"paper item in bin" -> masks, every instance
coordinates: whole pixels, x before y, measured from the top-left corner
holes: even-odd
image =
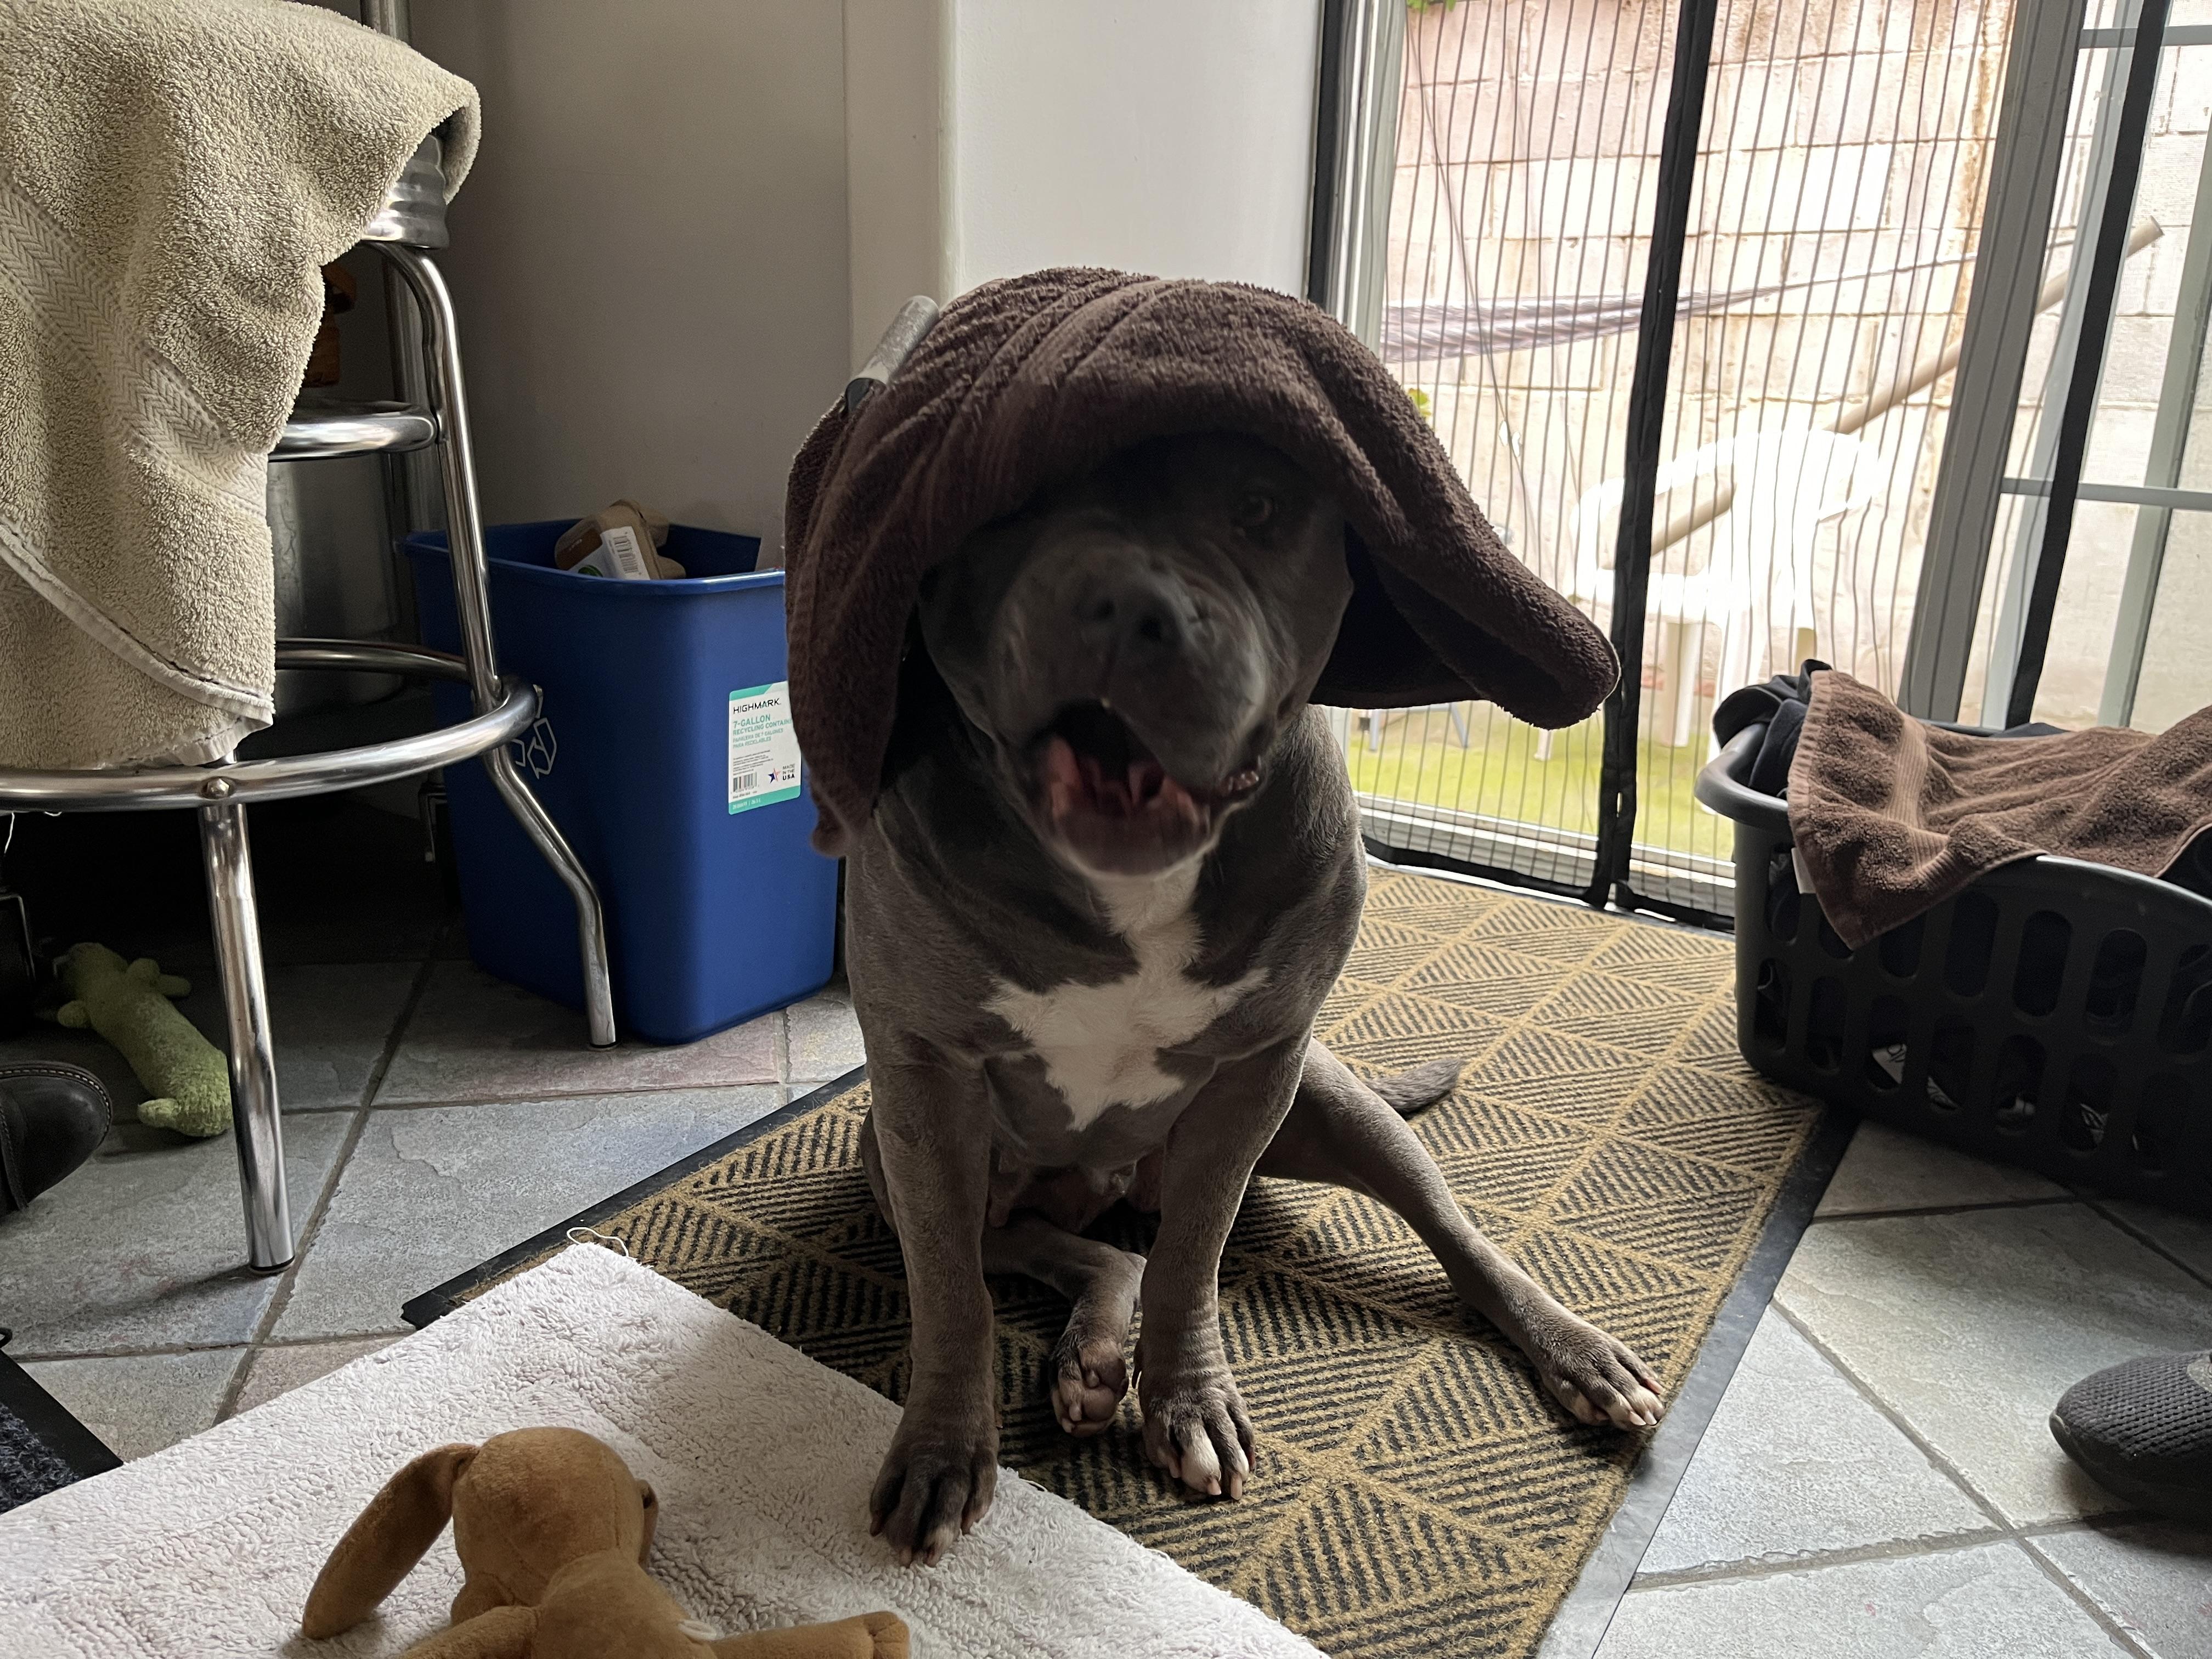
[[[598,544],[573,567],[575,574],[626,580],[653,580],[655,572],[647,565],[649,553],[641,546],[635,531],[626,525],[609,526],[599,537]]]
[[[555,544],[555,563],[558,568],[617,580],[647,580],[683,577],[688,574],[682,564],[654,550],[666,543],[671,522],[663,515],[626,498],[573,525]],[[608,538],[619,530],[622,533],[611,549]]]

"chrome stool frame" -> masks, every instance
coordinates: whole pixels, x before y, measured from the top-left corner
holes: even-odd
[[[234,1118],[251,1266],[276,1273],[293,1260],[293,1231],[285,1183],[281,1120],[245,814],[248,803],[331,793],[413,775],[479,757],[502,798],[575,902],[590,1043],[605,1048],[616,1039],[605,921],[595,886],[555,823],[521,779],[507,743],[529,729],[539,711],[537,689],[497,672],[489,615],[486,561],[453,308],[441,272],[422,250],[448,246],[437,139],[430,138],[410,161],[364,236],[405,283],[419,309],[427,409],[391,405],[296,412],[270,457],[276,463],[440,447],[449,547],[463,641],[461,656],[390,642],[279,639],[276,655],[279,668],[363,672],[453,681],[470,687],[472,717],[422,735],[353,748],[276,759],[95,773],[0,769],[0,812],[197,809],[228,1030]]]

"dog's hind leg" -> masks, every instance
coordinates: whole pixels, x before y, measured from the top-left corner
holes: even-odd
[[[1048,1284],[1073,1304],[1067,1325],[1053,1354],[1053,1406],[1060,1425],[1071,1434],[1091,1437],[1109,1428],[1129,1383],[1125,1356],[1129,1331],[1138,1307],[1145,1258],[1066,1231],[1033,1213],[1024,1213],[982,1234],[985,1273],[1021,1275]]]
[[[1126,1355],[1128,1336],[1138,1307],[1145,1258],[1062,1229],[1034,1212],[1023,1212],[1001,1227],[986,1227],[981,1236],[983,1273],[1028,1277],[1051,1286],[1073,1304],[1070,1319],[1053,1355],[1053,1401],[1056,1419],[1066,1431],[1079,1436],[1098,1435],[1109,1426],[1129,1384]],[[872,1119],[862,1124],[860,1154],[878,1205],[887,1218],[891,1215]]]
[[[1662,1409],[1656,1377],[1631,1350],[1565,1309],[1481,1233],[1462,1210],[1436,1164],[1401,1116],[1448,1094],[1456,1079],[1456,1066],[1423,1066],[1370,1089],[1317,1042],[1309,1047],[1304,1073],[1290,1113],[1255,1171],[1260,1175],[1340,1185],[1376,1199],[1402,1216],[1435,1254],[1460,1297],[1510,1338],[1530,1359],[1544,1385],[1581,1421],[1628,1428],[1656,1422]]]

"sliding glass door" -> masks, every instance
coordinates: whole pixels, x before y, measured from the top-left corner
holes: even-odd
[[[1692,800],[1717,696],[1816,655],[1893,691],[1900,681],[1965,314],[2013,9],[1997,0],[1428,0],[1405,11],[1393,166],[1369,178],[1388,188],[1387,243],[1366,306],[1341,302],[1433,425],[1516,553],[1619,638],[1638,635],[1633,696],[1575,731],[1543,735],[1484,705],[1340,714],[1339,726],[1374,842],[1568,890],[1711,912],[1727,910],[1729,829]],[[1649,540],[1627,550],[1644,574],[1640,629],[1615,616],[1638,339],[1657,258],[1675,298],[1648,418],[1660,425]],[[1670,122],[1691,167],[1679,240],[1655,240]],[[1675,44],[1686,18],[1709,34],[1686,111]],[[1616,744],[1633,775],[1607,776],[1603,720],[1635,724]]]
[[[2212,386],[2203,368],[2212,296],[2212,0],[1330,0],[1323,150],[1314,294],[1366,336],[1435,428],[1515,552],[1630,648],[1632,682],[1603,715],[1567,733],[1540,734],[1485,705],[1336,713],[1337,729],[1378,847],[1593,896],[1725,912],[1729,830],[1691,799],[1717,697],[1813,656],[1846,669],[1927,718],[2162,726],[2212,701]],[[1638,368],[1645,319],[1667,332]],[[1687,161],[1662,195],[1669,149]],[[1639,614],[1620,614],[1626,570]]]

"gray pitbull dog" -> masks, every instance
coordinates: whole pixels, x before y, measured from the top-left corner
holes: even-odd
[[[1364,856],[1346,771],[1310,699],[1352,593],[1341,514],[1286,458],[1246,438],[1208,435],[1146,442],[975,534],[925,581],[878,810],[848,850],[848,963],[873,1089],[861,1150],[878,1200],[900,1237],[913,1311],[910,1397],[871,1499],[872,1524],[903,1560],[933,1562],[990,1506],[998,1449],[990,1273],[1040,1279],[1073,1304],[1053,1362],[1055,1414],[1071,1434],[1103,1432],[1127,1386],[1124,1346],[1141,1303],[1136,1370],[1148,1456],[1195,1493],[1238,1496],[1252,1468],[1254,1437],[1218,1330],[1216,1274],[1226,1237],[1254,1174],[1343,1185],[1394,1208],[1434,1252],[1459,1297],[1519,1346],[1545,1387],[1583,1422],[1631,1427],[1658,1420],[1657,1379],[1629,1349],[1565,1310],[1476,1231],[1401,1115],[1449,1092],[1458,1065],[1429,1066],[1370,1087],[1310,1038],[1316,1012],[1352,948],[1364,896]],[[1083,1235],[1107,1208],[1123,1200],[1159,1216],[1155,1246],[1140,1258]]]

